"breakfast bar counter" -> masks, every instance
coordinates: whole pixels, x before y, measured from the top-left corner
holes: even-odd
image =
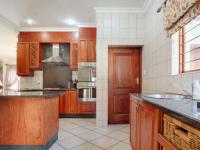
[[[5,91],[1,91],[0,94],[0,149],[4,149],[13,150],[11,149],[20,150],[27,150],[25,149],[34,150],[46,150],[57,140],[59,124],[58,120],[59,116],[59,96],[64,94],[61,92],[25,92]]]

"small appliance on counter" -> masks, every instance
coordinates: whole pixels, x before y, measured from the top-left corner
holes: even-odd
[[[78,64],[78,81],[77,85],[78,93],[78,97],[79,101],[87,102],[91,101],[96,101],[96,63],[88,62],[83,62]]]

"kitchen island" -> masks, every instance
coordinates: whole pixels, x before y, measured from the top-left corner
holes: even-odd
[[[56,141],[58,136],[59,120],[58,121],[59,115],[59,96],[64,94],[61,92],[27,92],[5,91],[0,91],[0,149],[4,149],[13,150],[11,149],[20,150],[27,150],[25,149],[34,150],[46,150]]]

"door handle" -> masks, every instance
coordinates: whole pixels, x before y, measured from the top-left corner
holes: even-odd
[[[137,77],[136,80],[136,84],[139,85],[139,77]]]

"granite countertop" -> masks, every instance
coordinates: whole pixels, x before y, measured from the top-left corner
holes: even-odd
[[[31,98],[44,98],[55,97],[64,95],[64,93],[62,92],[52,92],[38,91],[34,91],[30,92],[32,91],[27,92],[23,91],[24,92],[18,91],[7,90],[4,90],[0,91],[0,99],[5,98],[17,98],[19,97],[28,98],[26,97]]]
[[[77,90],[77,88],[46,88],[42,89],[30,89],[16,90],[19,92],[26,92],[39,91],[60,91],[73,90]]]
[[[180,120],[181,120],[186,123],[191,125],[196,128],[200,129],[200,108],[197,108],[197,101],[194,101],[190,99],[173,100],[171,99],[161,99],[149,98],[145,97],[145,94],[129,94],[134,97],[135,97],[139,100],[144,101],[153,105],[159,108],[165,113],[169,114]]]

